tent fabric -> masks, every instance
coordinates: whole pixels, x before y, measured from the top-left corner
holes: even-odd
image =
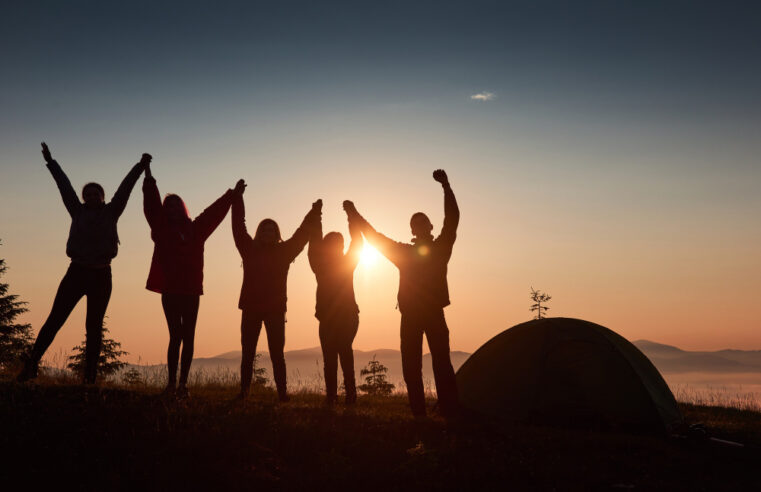
[[[456,372],[461,404],[469,410],[508,421],[542,423],[576,426],[608,426],[669,433],[683,422],[674,397],[659,372],[641,351],[625,339],[608,328],[587,321],[570,318],[546,318],[517,325],[497,335],[482,346]]]

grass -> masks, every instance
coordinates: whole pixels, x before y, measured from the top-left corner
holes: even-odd
[[[245,404],[236,403],[237,377],[216,378],[201,374],[191,382],[191,399],[183,403],[160,398],[160,384],[121,385],[116,379],[97,388],[80,386],[61,376],[41,376],[36,384],[17,384],[0,376],[0,447],[11,451],[0,467],[0,483],[7,484],[21,478],[25,483],[47,477],[81,490],[199,489],[325,489],[330,488],[447,490],[509,488],[516,490],[654,490],[757,490],[761,484],[756,472],[761,442],[761,414],[750,410],[681,404],[689,422],[703,422],[713,436],[747,443],[745,448],[724,447],[705,441],[526,426],[508,426],[480,420],[465,421],[453,428],[436,416],[422,420],[412,420],[404,394],[379,399],[361,395],[356,407],[324,408],[322,395],[306,384],[294,391],[291,403],[278,404],[273,389],[259,386]]]

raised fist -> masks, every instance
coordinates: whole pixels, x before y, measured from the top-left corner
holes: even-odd
[[[236,184],[233,191],[237,194],[242,195],[246,189],[247,185],[243,179],[239,179]]]
[[[53,160],[52,157],[51,153],[46,143],[42,142],[41,144],[42,148],[42,153],[43,157],[46,162],[50,162]]]
[[[356,213],[356,209],[352,201],[348,200],[344,200],[346,201],[343,201],[343,209],[348,213]]]
[[[433,172],[433,179],[438,182],[444,185],[448,184],[448,179],[447,175],[445,171],[441,169],[438,169]]]

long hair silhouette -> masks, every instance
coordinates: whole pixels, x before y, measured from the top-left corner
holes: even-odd
[[[282,238],[279,226],[276,221],[270,218],[265,218],[258,224],[253,240],[256,241],[261,241],[263,229],[268,225],[274,226],[276,233],[278,243],[282,242]]]

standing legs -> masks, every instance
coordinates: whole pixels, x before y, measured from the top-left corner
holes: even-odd
[[[110,299],[112,288],[112,281],[110,267],[103,269],[94,269],[90,271],[91,277],[86,286],[87,303],[86,324],[86,341],[84,382],[88,384],[95,384],[103,336],[103,324],[106,311]]]
[[[408,391],[408,395],[413,416],[425,416],[425,398],[422,377],[422,336],[426,335],[431,353],[437,394],[442,414],[448,418],[457,416],[459,409],[459,402],[455,376],[450,357],[449,333],[444,316],[443,309],[427,312],[402,314],[401,329],[401,344],[403,372]]]
[[[181,309],[182,319],[182,349],[179,385],[179,389],[186,392],[187,382],[192,362],[194,349],[194,338],[198,313],[200,296],[187,295],[189,296],[183,296]]]
[[[186,387],[193,355],[195,329],[199,305],[199,296],[195,295],[167,294],[162,294],[162,303],[169,330],[170,338],[167,353],[168,379],[167,392],[173,392],[177,383],[177,370],[180,357],[180,348],[182,344],[182,362],[179,386],[182,391],[186,393]]]
[[[25,381],[36,376],[39,362],[72,311],[82,297],[87,295],[86,336],[84,383],[95,383],[102,340],[103,319],[111,296],[111,267],[99,268],[89,268],[71,263],[60,284],[56,294],[50,314],[38,333],[35,343],[18,378],[19,381]]]
[[[338,359],[340,359],[344,380],[344,385],[346,393],[346,404],[352,404],[356,402],[356,387],[354,369],[354,364],[352,344],[357,332],[359,320],[355,312],[349,315],[321,321],[319,331],[324,363],[324,369],[326,389],[326,398],[329,404],[335,403],[337,395],[337,375]]]
[[[319,327],[319,335],[323,357],[324,367],[324,374],[326,389],[326,400],[329,405],[335,403],[337,392],[337,374],[338,354],[334,331],[335,327],[328,321],[321,321]]]
[[[459,412],[459,401],[455,375],[451,362],[450,356],[449,333],[442,309],[431,316],[428,321],[425,332],[432,358],[432,363],[438,399],[443,416],[447,418],[455,418]]]
[[[40,329],[30,355],[30,359],[36,366],[73,310],[76,305],[85,294],[86,282],[81,268],[71,263],[58,288],[51,311],[46,321]]]
[[[241,321],[241,343],[242,347],[241,370],[241,397],[243,398],[248,394],[253,376],[254,365],[258,340],[262,326],[262,317],[243,309]]]
[[[358,325],[358,318],[354,317],[348,325],[346,333],[342,334],[341,342],[338,350],[338,354],[340,358],[341,366],[344,378],[345,396],[346,404],[354,404],[357,398],[355,377],[353,352],[352,343],[357,333]]]
[[[425,399],[423,382],[422,377],[422,352],[423,330],[420,321],[417,316],[413,316],[402,313],[400,333],[401,337],[401,349],[403,372],[403,376],[407,387],[409,402],[413,415],[417,417],[425,416],[426,412],[425,407]]]
[[[289,401],[287,390],[286,366],[284,356],[285,332],[285,313],[271,313],[264,316],[264,323],[267,334],[270,355],[273,368],[273,374],[277,389],[278,394],[280,401]]]

